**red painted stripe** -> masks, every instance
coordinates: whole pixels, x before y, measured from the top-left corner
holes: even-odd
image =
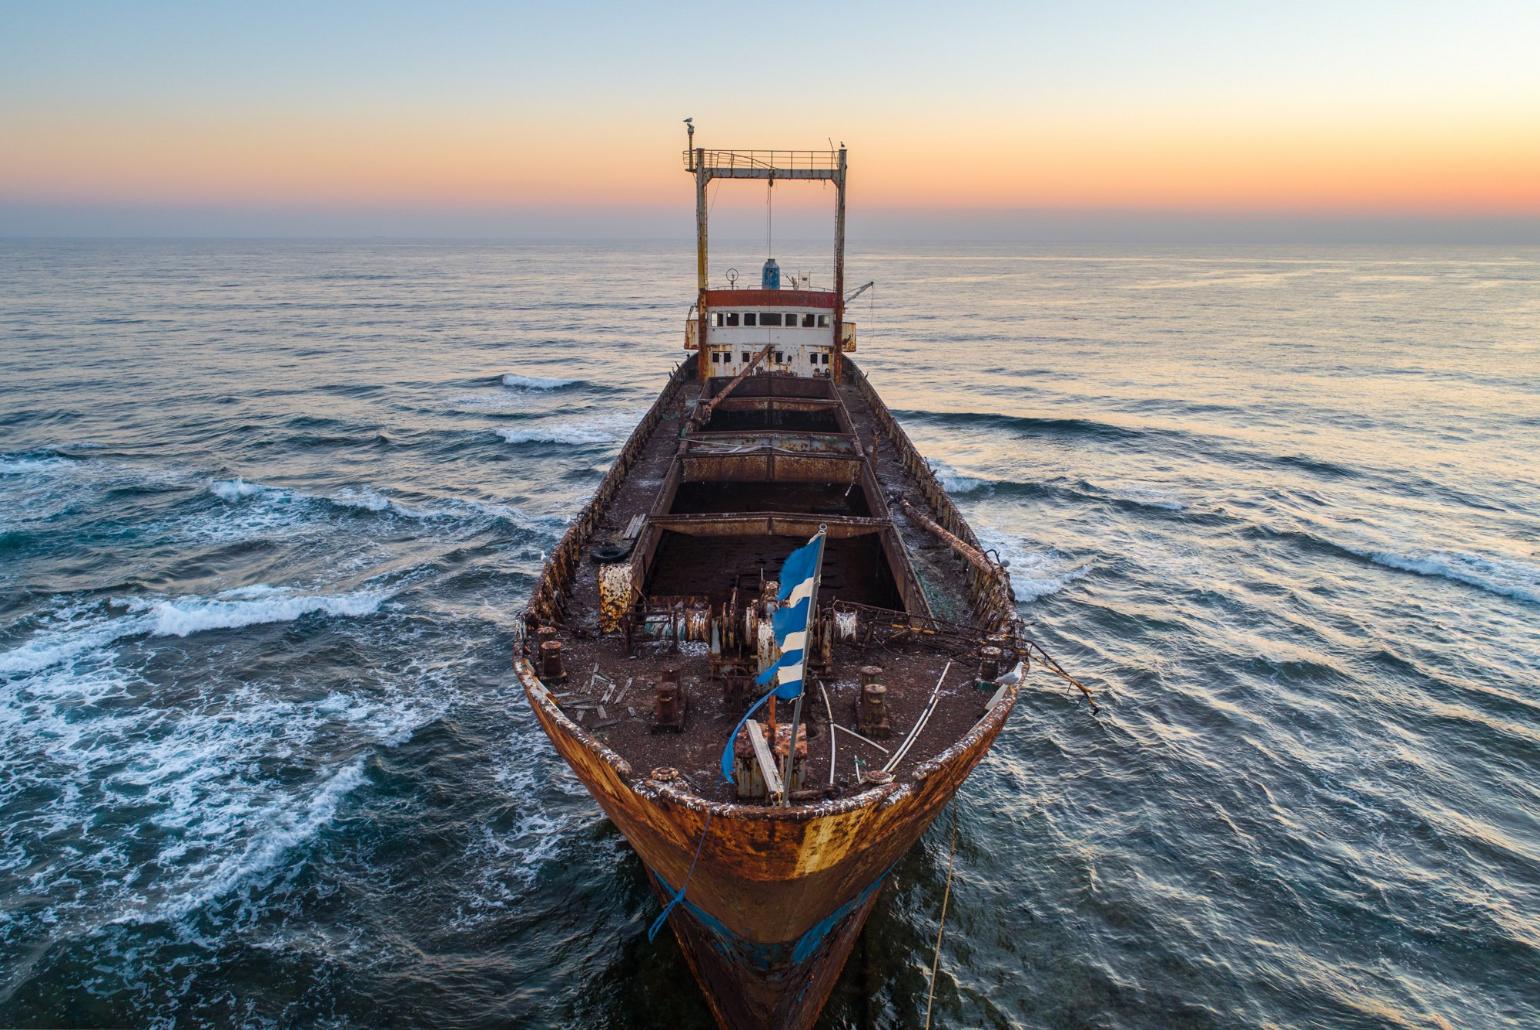
[[[705,290],[705,306],[709,308],[780,307],[801,307],[834,308],[836,294],[831,291],[819,291],[745,289],[741,290]]]

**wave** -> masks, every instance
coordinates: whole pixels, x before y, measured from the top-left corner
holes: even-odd
[[[176,893],[171,900],[155,909],[148,915],[151,920],[175,919],[191,913],[243,883],[256,879],[276,868],[288,851],[312,837],[333,821],[343,800],[365,781],[364,761],[361,757],[330,776],[310,798],[299,806],[287,805],[275,809],[260,827],[255,827],[239,853],[213,864],[196,889]],[[144,917],[129,917],[125,922],[144,922]]]
[[[499,520],[521,529],[532,531],[548,531],[556,527],[551,519],[528,515],[517,507],[500,503],[456,498],[436,499],[423,504],[411,503],[390,497],[369,484],[350,485],[328,494],[311,494],[236,478],[210,482],[208,492],[233,505],[251,501],[276,505],[299,504],[329,506],[348,511],[377,514],[422,521],[445,520]]]
[[[1153,435],[1170,435],[1168,430],[1139,429],[1103,422],[1080,418],[1014,416],[991,412],[895,410],[894,414],[902,420],[920,421],[956,427],[999,430],[1025,435],[1060,435],[1088,437],[1112,440],[1137,440]]]
[[[551,426],[553,427],[523,429],[509,428],[494,430],[505,443],[516,444],[566,444],[579,446],[611,443],[615,439],[610,434],[596,428],[584,426]]]
[[[373,512],[394,511],[404,514],[413,514],[372,487],[371,486],[346,487],[324,498],[337,506]]]
[[[134,637],[183,637],[202,632],[292,621],[314,613],[337,617],[356,617],[374,614],[391,595],[390,590],[370,589],[335,594],[301,593],[291,588],[256,585],[221,592],[211,597],[193,595],[165,598],[134,597],[110,602],[108,607],[128,610],[127,616],[104,615],[96,605],[91,609],[71,609],[60,613],[60,626],[39,632],[23,644],[0,654],[0,676],[36,672]]]
[[[1034,498],[1060,495],[1069,499],[1107,503],[1126,508],[1151,509],[1168,512],[1187,512],[1189,506],[1174,494],[1156,487],[1133,484],[1121,484],[1105,487],[1083,480],[1054,479],[1034,481],[1021,481],[983,478],[968,475],[943,462],[932,462],[932,468],[943,487],[954,497],[965,497],[984,494]]]
[[[390,597],[390,591],[364,590],[340,594],[298,594],[288,588],[255,585],[222,592],[209,599],[197,596],[151,601],[132,599],[127,603],[130,609],[145,612],[150,620],[149,635],[183,637],[210,630],[239,628],[269,623],[294,621],[308,614],[319,613],[340,617],[355,617],[372,614]]]
[[[238,477],[230,480],[211,481],[208,490],[221,499],[232,503],[245,498],[264,495],[271,496],[287,495],[287,491],[248,482]]]
[[[158,684],[106,661],[83,669],[54,669],[32,676],[0,706],[0,780],[36,798],[13,839],[45,892],[30,929],[46,937],[58,926],[84,928],[178,920],[244,887],[267,882],[293,863],[292,853],[333,825],[348,800],[368,779],[368,757],[375,749],[396,747],[442,712],[445,704],[436,676],[405,668],[405,682],[393,685],[388,671],[366,686],[295,696],[272,684],[244,682],[238,673],[215,689],[165,692]],[[53,845],[54,834],[104,818],[111,826],[128,819],[143,832],[71,834],[71,847]]]
[[[1378,565],[1423,576],[1441,578],[1472,586],[1489,593],[1540,605],[1540,567],[1516,560],[1496,558],[1455,551],[1419,551],[1403,554],[1386,551],[1358,552]]]
[[[67,459],[56,456],[35,457],[22,455],[18,456],[0,456],[0,476],[10,476],[50,474],[70,467],[73,463]]]
[[[588,385],[585,380],[574,378],[528,376],[509,373],[502,375],[500,381],[502,386],[509,389],[527,391],[549,391],[580,387]]]
[[[1455,550],[1425,549],[1403,553],[1388,549],[1377,542],[1362,540],[1344,543],[1301,529],[1277,529],[1264,525],[1254,525],[1245,531],[1247,536],[1293,540],[1304,546],[1348,560],[1367,561],[1385,568],[1461,583],[1494,595],[1540,605],[1540,566],[1511,558],[1502,558]]]
[[[1006,538],[983,527],[974,527],[980,531],[981,542],[987,550],[993,550],[1006,564],[1013,590],[1019,603],[1030,603],[1059,592],[1090,573],[1093,566],[1088,560],[1079,560],[1054,549],[1028,550],[1019,542]]]
[[[1026,568],[1018,568],[1014,560],[1008,570],[1018,601],[1032,602],[1059,592],[1074,582],[1083,578],[1092,570],[1089,562],[1057,573],[1050,570],[1061,561],[1056,555],[1043,555],[1041,560],[1029,560]]]

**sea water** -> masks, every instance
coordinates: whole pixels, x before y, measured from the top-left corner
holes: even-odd
[[[673,940],[644,936],[658,908],[635,857],[539,733],[509,668],[519,611],[551,549],[677,361],[693,282],[689,244],[125,242],[0,243],[0,1023],[696,1027],[711,1022]],[[1010,574],[1029,633],[1100,694],[1100,715],[1055,679],[1035,675],[996,747],[887,887],[823,1017],[826,1027],[915,1025],[923,1015],[954,818],[958,843],[936,993],[937,1026],[1536,1024],[1540,1005],[1540,251],[1506,248],[1057,248],[922,244],[854,251],[849,282],[878,281],[854,306],[861,364]]]

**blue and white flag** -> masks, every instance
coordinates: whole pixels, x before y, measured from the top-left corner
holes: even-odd
[[[824,536],[821,532],[806,545],[793,552],[782,565],[778,599],[781,605],[772,617],[772,626],[777,646],[781,652],[780,659],[758,675],[757,683],[762,686],[768,685],[773,677],[776,683],[775,695],[782,700],[792,700],[802,692],[804,660],[814,592],[821,565]]]
[[[756,682],[761,686],[768,685],[774,678],[776,685],[753,705],[735,727],[724,749],[721,766],[724,777],[732,783],[732,767],[735,741],[744,724],[772,695],[782,700],[793,700],[802,693],[804,660],[815,593],[822,562],[825,533],[821,530],[807,544],[793,552],[782,565],[778,595],[780,606],[772,617],[772,627],[777,645],[781,652],[779,659],[760,673]]]

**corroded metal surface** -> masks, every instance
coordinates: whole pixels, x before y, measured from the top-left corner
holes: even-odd
[[[532,709],[552,743],[641,857],[656,891],[669,902],[669,921],[718,1021],[728,1027],[807,1027],[814,1021],[889,872],[925,831],[988,750],[1016,703],[1019,682],[995,683],[1017,624],[1007,578],[984,553],[931,471],[846,352],[855,350],[855,324],[844,321],[843,272],[846,154],[841,148],[823,164],[794,171],[836,183],[834,290],[708,290],[706,183],[719,175],[769,179],[789,169],[691,147],[687,163],[697,186],[698,290],[692,324],[695,359],[674,373],[550,558],[530,602],[517,669]],[[715,772],[722,747],[747,709],[754,674],[777,659],[775,577],[791,548],[823,527],[828,531],[806,643],[806,677],[824,703],[796,735],[776,718],[774,702],[742,732],[764,783],[740,793]],[[820,733],[847,737],[841,749],[808,746]],[[778,773],[772,753],[782,739],[792,754]],[[889,740],[891,748],[855,732],[847,722]],[[804,313],[783,325],[783,310],[831,309]]]
[[[669,918],[720,1021],[731,1027],[807,1026],[813,1021],[885,876],[921,835],[987,751],[1014,707],[1018,688],[1008,688],[974,727],[944,752],[918,768],[908,782],[891,782],[846,798],[786,808],[705,801],[672,776],[664,781],[636,774],[624,759],[567,718],[527,661],[516,664],[527,698],[552,742],[661,884],[686,887],[686,901]],[[698,844],[700,857],[690,872]]]
[[[630,561],[600,565],[598,572],[599,603],[600,611],[600,628],[602,632],[616,632],[621,626],[622,621],[634,602],[634,567]]]

